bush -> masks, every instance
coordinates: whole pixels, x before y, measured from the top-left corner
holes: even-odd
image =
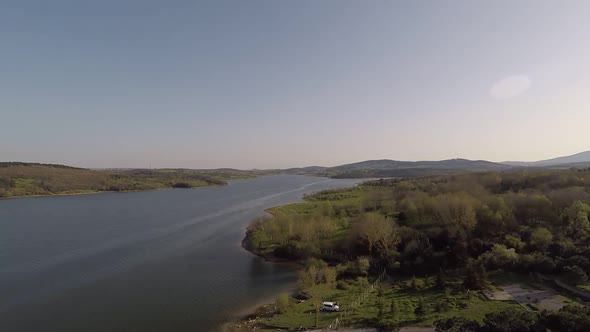
[[[414,290],[420,290],[420,289],[424,288],[424,281],[420,279],[417,279],[414,275],[410,281],[408,287]]]
[[[290,302],[289,295],[286,293],[282,293],[277,296],[277,297],[275,301],[276,302],[277,310],[281,313],[283,313],[287,311],[290,307]]]
[[[423,319],[427,312],[426,309],[426,305],[423,299],[421,298],[420,298],[417,305],[414,310],[414,313],[419,321],[423,320]]]
[[[438,320],[434,322],[435,330],[437,332],[477,332],[480,328],[479,324],[475,321],[470,320],[460,317],[452,317]]]
[[[484,330],[494,332],[505,332],[520,331],[524,332],[531,331],[546,331],[540,324],[537,314],[533,312],[501,311],[503,312],[495,312],[487,314],[484,319]]]
[[[378,319],[375,325],[378,328],[393,332],[397,332],[401,329],[397,326],[397,321],[394,319],[390,319],[384,318],[386,319]]]
[[[192,188],[192,185],[188,183],[182,182],[175,182],[177,183],[173,183],[172,186],[174,188]]]
[[[563,269],[565,279],[570,283],[574,285],[581,284],[587,281],[588,277],[586,273],[578,266],[576,265],[572,265],[574,266],[565,266]]]
[[[342,290],[346,290],[350,288],[350,285],[346,282],[341,280],[337,282],[336,287],[337,289]]]
[[[300,259],[319,255],[320,251],[319,248],[312,243],[291,242],[286,245],[275,248],[273,252],[274,255],[281,258],[292,259]]]

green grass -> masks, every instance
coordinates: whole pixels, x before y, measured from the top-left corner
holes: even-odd
[[[581,290],[585,291],[590,292],[590,283],[586,283],[586,284],[577,285],[576,287]]]
[[[367,300],[350,315],[346,325],[351,326],[361,326],[374,325],[378,319],[380,302],[383,306],[383,313],[382,320],[391,325],[406,326],[431,326],[433,322],[440,318],[456,316],[482,321],[486,314],[504,310],[524,310],[517,303],[510,301],[490,301],[478,291],[473,291],[468,295],[462,292],[451,292],[448,297],[443,290],[428,286],[433,284],[433,279],[418,279],[419,283],[425,284],[424,288],[416,290],[408,288],[408,281],[393,283],[383,283],[382,295],[379,299],[377,290],[373,291]],[[312,304],[309,300],[293,304],[290,310],[286,313],[278,314],[271,318],[268,324],[279,328],[297,328],[301,326],[308,328],[315,326],[315,313]],[[348,290],[335,289],[330,296],[326,297],[325,301],[337,301],[341,306],[341,311],[347,309],[348,305],[359,297],[363,289],[358,282],[350,282]],[[322,313],[320,315],[320,327],[325,327],[338,317],[339,313]],[[413,313],[421,298],[426,305],[426,313],[422,320]],[[446,308],[438,305],[444,302],[449,304]],[[390,312],[392,299],[394,303],[394,311]]]
[[[304,215],[314,213],[318,206],[318,203],[312,202],[305,202],[301,203],[297,203],[284,205],[268,209],[268,212],[272,214],[278,213],[282,213],[288,215]]]
[[[350,201],[356,201],[362,198],[365,190],[360,187],[351,187],[353,188],[340,189],[326,190],[304,196],[307,201]]]

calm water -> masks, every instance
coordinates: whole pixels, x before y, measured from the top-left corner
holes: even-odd
[[[273,176],[254,179],[232,181],[229,186],[185,190],[179,189],[131,193],[114,193],[80,196],[39,198],[0,201],[0,331],[213,331],[223,322],[235,317],[241,310],[292,286],[295,277],[291,266],[268,263],[239,247],[247,225],[252,218],[263,213],[265,208],[299,200],[303,194],[330,188],[351,186],[359,180],[343,180],[298,176]]]

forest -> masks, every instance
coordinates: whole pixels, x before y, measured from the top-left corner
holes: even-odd
[[[335,269],[327,274],[336,282],[371,271],[374,266],[384,266],[390,275],[400,278],[422,278],[457,279],[464,290],[483,290],[490,287],[489,275],[500,272],[557,279],[574,287],[586,290],[590,265],[590,169],[570,169],[566,170],[527,170],[446,175],[406,179],[385,179],[365,182],[353,188],[325,191],[306,196],[305,202],[269,209],[270,216],[257,218],[250,225],[243,243],[246,248],[260,255],[277,259],[304,261],[314,259],[327,262],[325,269]],[[533,316],[539,327],[552,325],[554,331],[583,330],[590,327],[588,310],[567,306],[557,313]],[[505,331],[489,327],[494,316],[487,318],[438,321],[439,331]],[[583,322],[577,328],[565,329],[566,317],[579,314]],[[533,317],[514,317],[513,311],[495,314],[507,316],[499,321],[514,319],[514,324]],[[359,268],[360,260],[367,260],[364,268]],[[302,293],[306,293],[306,287],[300,287]]]

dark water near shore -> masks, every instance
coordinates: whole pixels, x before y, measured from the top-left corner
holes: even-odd
[[[253,179],[231,181],[229,186],[192,189],[177,189],[143,192],[38,198],[0,201],[0,331],[213,331],[223,322],[233,318],[243,309],[293,285],[295,277],[292,266],[266,262],[241,248],[240,243],[249,221],[269,207],[299,201],[303,194],[330,188],[351,186],[359,180],[343,180],[298,176],[272,176]]]

